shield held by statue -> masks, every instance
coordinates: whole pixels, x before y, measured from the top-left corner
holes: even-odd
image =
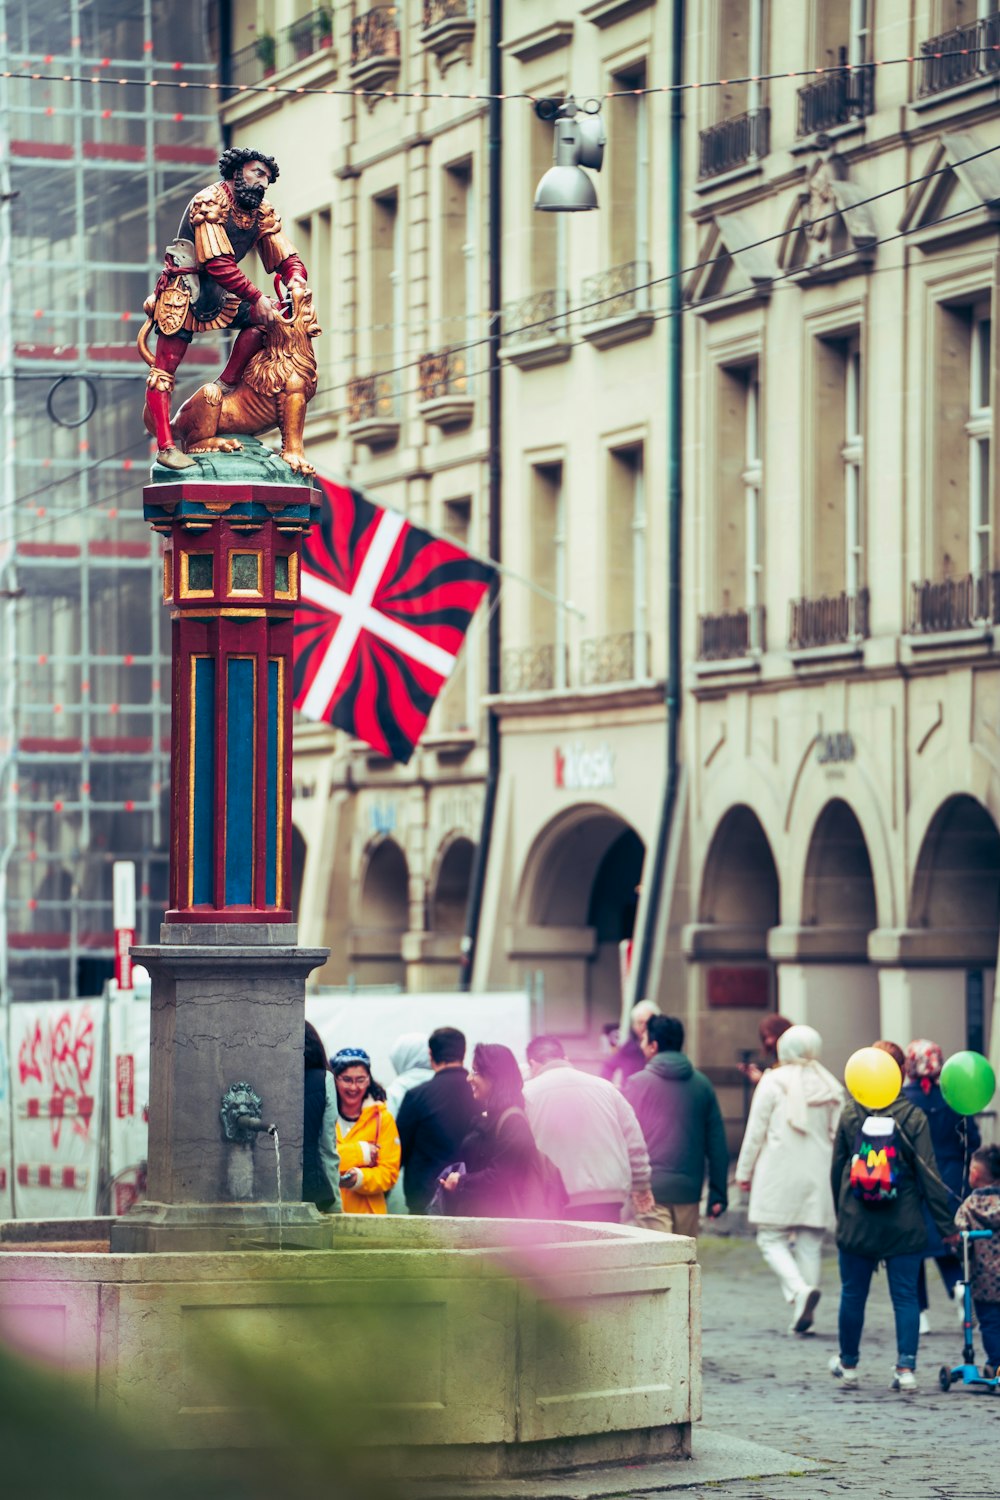
[[[154,320],[160,335],[174,335],[185,326],[190,306],[191,296],[186,283],[186,277],[170,278],[169,283],[157,296],[154,312]]]

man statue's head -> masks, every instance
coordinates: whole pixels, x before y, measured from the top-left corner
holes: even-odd
[[[223,153],[219,160],[220,173],[223,180],[230,183],[237,206],[246,212],[259,208],[268,185],[276,182],[280,170],[274,158],[249,148],[230,148]]]

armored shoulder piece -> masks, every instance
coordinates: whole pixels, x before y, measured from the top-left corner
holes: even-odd
[[[194,196],[190,209],[190,220],[194,235],[196,258],[200,266],[216,256],[233,254],[232,246],[225,226],[231,209],[229,197],[222,184],[216,184]]]

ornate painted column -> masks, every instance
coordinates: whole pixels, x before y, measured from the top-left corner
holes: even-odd
[[[311,479],[296,473],[253,438],[243,437],[239,453],[202,454],[184,475],[155,466],[144,496],[144,517],[164,539],[163,598],[172,615],[170,902],[158,944],[131,950],[152,976],[148,1198],[114,1223],[112,1243],[120,1251],[237,1249],[262,1246],[321,1247],[330,1235],[315,1207],[301,1202],[304,986],[307,975],[327,958],[327,949],[299,949],[291,904],[291,767],[293,614],[298,596],[301,541],[319,501]],[[223,1097],[241,1086],[261,1101],[257,1124],[235,1135],[219,1115]],[[281,1205],[274,1138],[263,1127],[274,1124],[281,1147]]]

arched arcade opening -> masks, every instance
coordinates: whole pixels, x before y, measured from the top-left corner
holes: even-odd
[[[582,1048],[595,1044],[603,1025],[620,1020],[622,1002],[622,945],[631,942],[645,855],[644,841],[625,819],[605,807],[585,804],[557,817],[539,834],[525,864],[516,905],[516,918],[508,943],[508,953],[532,983],[540,976],[544,1003],[538,1025],[580,1042]]]

